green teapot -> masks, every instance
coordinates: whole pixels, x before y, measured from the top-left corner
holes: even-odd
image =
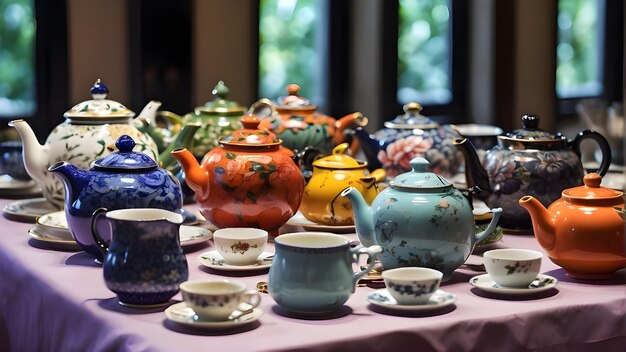
[[[223,81],[219,81],[211,93],[217,97],[213,100],[206,103],[202,106],[196,107],[194,111],[183,116],[184,123],[198,123],[202,126],[194,136],[194,147],[192,152],[196,159],[201,160],[203,156],[215,147],[219,145],[219,138],[229,134],[236,130],[243,128],[240,121],[247,109],[236,102],[227,100],[226,99],[230,91]]]

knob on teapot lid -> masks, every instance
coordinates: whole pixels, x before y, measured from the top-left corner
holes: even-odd
[[[563,195],[571,200],[585,201],[604,200],[615,200],[622,203],[622,198],[623,192],[604,187],[601,186],[602,176],[596,173],[590,173],[585,175],[583,179],[584,185],[567,189],[562,192]]]
[[[348,149],[349,145],[348,143],[342,143],[333,148],[331,155],[326,156],[316,160],[313,162],[313,166],[328,169],[352,169],[365,168],[368,164],[365,162],[356,160],[356,159],[350,156],[345,154],[346,150]]]
[[[117,101],[106,99],[107,94],[109,94],[109,88],[98,78],[91,88],[90,92],[92,99],[77,104],[69,110],[64,113],[64,117],[68,118],[70,122],[75,121],[84,124],[102,124],[110,122],[129,122],[136,114]]]
[[[391,121],[384,122],[384,126],[388,128],[399,129],[429,129],[438,128],[439,124],[433,120],[421,114],[422,108],[421,104],[415,102],[411,102],[403,105],[404,114],[398,116]]]
[[[276,109],[291,110],[314,110],[317,108],[315,105],[311,104],[310,100],[298,95],[300,90],[300,86],[296,84],[289,84],[286,89],[287,89],[288,95],[286,96],[279,97],[277,101],[279,105]]]
[[[201,112],[215,115],[221,114],[228,115],[243,115],[246,109],[246,108],[237,102],[226,99],[230,92],[230,89],[226,86],[224,82],[220,80],[211,92],[215,97],[215,99],[206,103],[202,106],[196,108],[194,112],[199,113]]]
[[[515,130],[506,134],[506,137],[515,139],[534,140],[562,140],[564,137],[557,135],[552,134],[543,130],[539,129],[540,117],[536,115],[526,114],[521,117],[522,124],[523,128]]]
[[[390,186],[398,188],[417,188],[421,189],[444,188],[452,187],[452,184],[442,176],[428,171],[429,161],[421,157],[416,157],[410,161],[412,171],[396,176],[390,183]]]
[[[266,130],[259,128],[260,120],[256,115],[247,115],[241,118],[241,122],[244,127],[243,129],[237,130],[219,140],[220,144],[224,145],[243,146],[259,146],[278,145],[283,143],[276,137],[276,135]]]
[[[100,169],[114,170],[119,169],[129,170],[130,169],[146,169],[155,168],[159,165],[155,161],[146,154],[141,152],[134,152],[133,149],[136,144],[132,137],[128,135],[122,135],[117,140],[115,144],[118,151],[109,154],[103,158],[94,161],[95,168]]]

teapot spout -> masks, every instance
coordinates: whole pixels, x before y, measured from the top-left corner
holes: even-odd
[[[185,174],[185,179],[187,184],[194,192],[199,200],[208,198],[208,193],[209,187],[208,183],[209,179],[206,170],[200,166],[197,160],[189,150],[185,148],[172,150],[171,154],[178,162],[182,167]]]
[[[533,229],[535,236],[542,247],[547,250],[553,249],[555,244],[555,227],[552,215],[548,211],[537,199],[531,196],[524,196],[519,200],[519,204],[529,212],[532,221]]]
[[[482,166],[479,158],[472,143],[467,138],[459,138],[454,141],[454,145],[461,150],[465,159],[465,167],[466,181],[469,187],[473,187],[477,186],[481,189],[480,199],[491,193],[491,189],[488,174]]]
[[[194,136],[195,134],[201,126],[198,122],[193,124],[185,124],[182,129],[176,136],[176,137],[159,156],[159,160],[160,160],[163,168],[176,174],[180,171],[180,166],[175,161],[172,150],[184,148],[189,149],[193,149]]]
[[[367,160],[369,169],[372,170],[378,169],[383,166],[378,158],[378,154],[381,149],[379,141],[368,133],[363,127],[358,127],[354,129],[346,130],[347,133],[352,133],[359,142],[360,147],[364,154]]]
[[[375,234],[373,219],[371,212],[371,207],[367,205],[366,201],[358,190],[352,186],[343,190],[340,194],[350,200],[353,209],[356,231],[360,241],[363,246],[368,247],[376,245]]]
[[[86,185],[89,179],[87,173],[90,172],[80,169],[74,165],[64,161],[61,161],[49,167],[48,171],[56,175],[63,183],[65,191],[65,204],[71,203],[74,198],[74,196],[80,194],[80,192]]]
[[[9,122],[9,126],[14,127],[20,136],[23,146],[23,160],[25,168],[32,179],[41,184],[45,184],[46,180],[45,175],[47,166],[49,161],[47,158],[49,154],[47,151],[48,147],[40,144],[34,132],[27,122],[21,119],[19,120],[14,120]]]

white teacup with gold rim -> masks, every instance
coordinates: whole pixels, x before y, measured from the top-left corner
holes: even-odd
[[[223,228],[215,231],[213,237],[217,251],[223,258],[225,263],[231,265],[250,265],[254,264],[262,253],[268,239],[268,232],[264,230],[255,228]]]
[[[194,311],[199,320],[210,321],[224,321],[238,317],[245,313],[245,312],[258,306],[261,300],[259,293],[255,290],[246,290],[246,284],[242,281],[222,279],[224,280],[208,280],[186,281],[181,283],[179,287],[186,305]]]

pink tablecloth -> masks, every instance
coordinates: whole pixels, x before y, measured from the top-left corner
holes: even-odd
[[[85,253],[57,251],[38,246],[26,233],[32,224],[14,222],[1,218],[0,226],[0,351],[196,351],[200,350],[225,351],[274,351],[278,350],[345,351],[437,350],[444,351],[478,350],[482,351],[543,350],[564,350],[570,348],[598,348],[602,350],[622,350],[626,344],[626,272],[618,272],[614,280],[583,282],[568,278],[563,271],[548,260],[543,261],[542,272],[560,279],[557,288],[537,297],[521,299],[503,299],[482,293],[469,284],[468,280],[478,273],[460,268],[441,289],[455,293],[459,299],[452,308],[431,315],[399,316],[384,314],[367,303],[366,297],[374,288],[359,287],[336,317],[325,319],[301,319],[291,316],[277,306],[269,295],[264,295],[260,308],[265,312],[258,322],[239,330],[219,333],[191,331],[167,321],[162,309],[146,311],[121,307],[103,282],[102,269]],[[222,273],[210,271],[198,264],[197,256],[213,248],[210,241],[187,254],[191,279],[233,277]],[[534,237],[507,234],[497,246],[539,249]],[[267,281],[267,271],[251,276],[233,275],[253,287],[260,281]],[[480,263],[480,257],[472,255],[468,262]],[[0,199],[0,208],[10,202]],[[296,231],[300,229],[285,227],[284,231]],[[181,300],[180,293],[173,300]]]

